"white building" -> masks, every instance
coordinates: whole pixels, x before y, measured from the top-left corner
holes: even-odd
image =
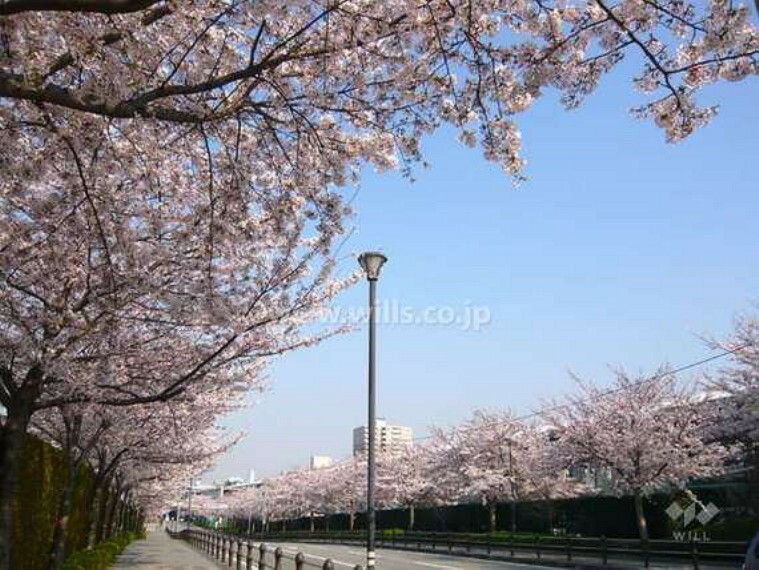
[[[310,470],[316,470],[331,467],[334,463],[333,459],[329,456],[317,455],[312,455],[310,459]]]
[[[232,493],[250,488],[259,486],[260,482],[255,479],[255,471],[250,469],[247,482],[243,477],[234,476],[221,480],[217,480],[210,484],[206,484],[199,481],[193,484],[193,494],[198,495],[204,495],[221,499],[228,493]]]
[[[398,426],[388,425],[384,419],[378,419],[375,432],[376,448],[378,452],[393,451],[412,444],[413,440],[413,433],[411,428],[404,426]],[[353,429],[353,454],[358,455],[368,452],[368,447],[369,431],[367,426],[361,426]]]

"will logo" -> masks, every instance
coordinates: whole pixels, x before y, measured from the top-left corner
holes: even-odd
[[[701,525],[705,525],[715,517],[720,511],[718,507],[711,502],[705,506],[701,502],[693,501],[684,509],[677,501],[673,501],[665,511],[672,521],[676,521],[682,517],[683,523],[683,527],[686,528],[695,521],[698,521]]]

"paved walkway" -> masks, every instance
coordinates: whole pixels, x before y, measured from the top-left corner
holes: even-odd
[[[124,569],[137,567],[147,570],[169,569],[218,570],[220,567],[183,541],[171,539],[164,530],[159,529],[148,533],[147,539],[133,542],[127,548],[117,559],[113,569]]]

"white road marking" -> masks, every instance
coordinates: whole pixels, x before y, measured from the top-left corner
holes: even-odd
[[[364,556],[366,555],[366,551],[347,550],[348,553],[359,556]],[[375,554],[375,559],[380,559],[383,557],[379,554]]]
[[[457,566],[452,566],[432,563],[428,562],[416,561],[411,560],[412,563],[424,566],[446,570],[465,570],[464,568]]]
[[[343,566],[350,568],[355,568],[356,564],[342,561],[332,558],[329,559],[336,565]],[[325,558],[320,556],[315,555],[305,552],[301,551],[305,557],[316,559],[318,559],[321,561],[325,560]],[[296,552],[283,550],[283,552],[294,555],[298,553]],[[323,546],[320,548],[332,548]],[[310,548],[314,545],[309,545]]]
[[[388,549],[383,551],[382,555],[377,555],[378,559],[384,557],[387,563],[396,563],[413,564],[441,570],[467,570],[468,566],[456,566],[415,560],[411,557],[415,554],[423,557],[434,556],[450,558],[450,556],[444,553],[420,552]],[[365,550],[355,550],[346,545],[331,545],[308,543],[284,543],[283,546],[297,549],[302,552],[306,557],[323,561],[325,557],[307,553],[303,549],[323,549],[328,550],[332,553],[336,553],[340,550],[347,554],[362,557],[366,554]],[[475,564],[484,562],[490,565],[504,566],[511,569],[524,568],[530,570],[545,569],[545,566],[539,566],[510,561],[489,559],[485,560],[476,558],[472,560]],[[339,560],[332,559],[335,565],[355,568],[356,563],[349,563]],[[294,556],[296,550],[284,551]],[[469,558],[460,561],[468,565]]]

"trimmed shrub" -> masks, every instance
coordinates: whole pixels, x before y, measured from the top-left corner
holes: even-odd
[[[62,568],[64,570],[104,570],[110,566],[115,560],[118,555],[133,541],[145,537],[132,532],[128,532],[100,543],[91,550],[83,550],[73,553],[65,562]]]

